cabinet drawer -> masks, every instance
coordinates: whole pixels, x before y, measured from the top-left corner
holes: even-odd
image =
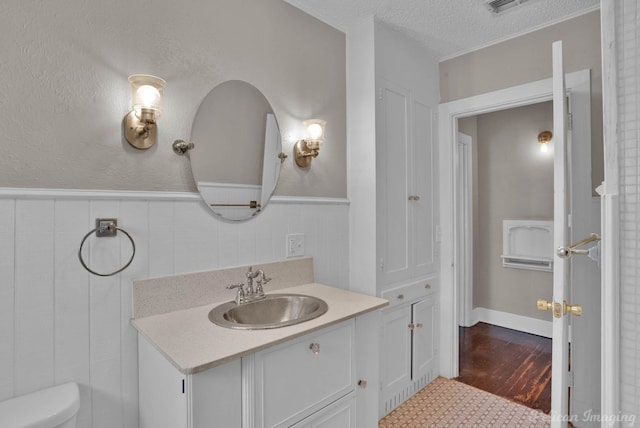
[[[353,390],[355,386],[354,353],[354,320],[345,322],[302,337],[291,342],[256,353],[254,359],[255,427],[274,427],[287,426],[309,415]]]
[[[438,279],[434,277],[429,277],[421,280],[398,286],[382,292],[380,297],[389,300],[389,306],[410,302],[430,295],[438,290]]]
[[[342,398],[323,409],[306,418],[302,421],[294,425],[292,428],[356,428],[355,392],[353,392]]]

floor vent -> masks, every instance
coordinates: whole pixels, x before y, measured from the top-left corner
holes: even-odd
[[[527,2],[529,0],[486,0],[486,4],[490,11],[497,14],[513,8]]]

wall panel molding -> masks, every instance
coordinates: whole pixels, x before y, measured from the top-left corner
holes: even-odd
[[[200,195],[195,192],[138,191],[94,190],[72,189],[43,189],[21,188],[0,188],[0,199],[29,199],[33,200],[44,199],[69,200],[124,200],[171,201],[200,201]],[[274,195],[271,199],[270,204],[284,204],[329,205],[349,205],[349,200],[345,198],[294,196],[284,196]]]

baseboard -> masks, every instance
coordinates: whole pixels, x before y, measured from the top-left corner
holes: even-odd
[[[479,307],[473,309],[471,315],[472,321],[472,325],[478,322],[482,322],[533,334],[549,338],[552,338],[552,322],[495,310]]]

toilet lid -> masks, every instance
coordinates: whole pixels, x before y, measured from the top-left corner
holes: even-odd
[[[77,384],[72,382],[39,391],[0,402],[0,418],[3,428],[47,428],[54,427],[72,418],[77,412],[79,408],[79,392]]]

